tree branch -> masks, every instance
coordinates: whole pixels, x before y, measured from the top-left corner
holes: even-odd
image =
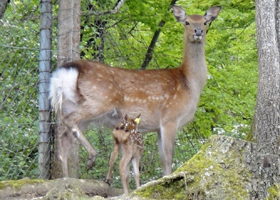
[[[142,70],[146,69],[151,60],[153,56],[152,53],[153,55],[153,50],[160,34],[161,30],[161,28],[165,25],[165,21],[163,20],[161,20],[158,25],[159,27],[154,34],[154,35],[150,44],[147,50],[143,64],[142,63],[141,68]],[[177,0],[172,0],[170,4],[170,7],[175,4]],[[168,9],[169,11],[169,8]]]
[[[118,12],[120,8],[123,4],[125,0],[118,0],[114,8],[111,10],[101,12],[97,12],[93,10],[94,11],[82,12],[81,15],[85,15],[89,16],[92,15],[99,16],[109,14],[114,14]]]

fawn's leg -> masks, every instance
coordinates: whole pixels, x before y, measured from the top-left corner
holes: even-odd
[[[122,180],[122,184],[124,189],[124,193],[128,193],[128,181],[129,175],[128,170],[129,172],[129,166],[128,166],[130,162],[132,157],[131,153],[127,152],[128,153],[124,152],[121,160],[119,165],[120,175]]]
[[[119,148],[117,143],[115,141],[114,148],[114,149],[111,154],[109,165],[109,170],[106,178],[106,182],[109,184],[113,183],[112,182],[111,177],[113,166],[118,155],[118,148]]]
[[[137,158],[133,158],[132,161],[133,168],[134,172],[134,178],[136,183],[136,187],[139,188],[140,186],[140,177],[139,179],[140,175],[139,170],[140,157],[135,157]]]

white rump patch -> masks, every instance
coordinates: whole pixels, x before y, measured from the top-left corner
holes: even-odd
[[[76,104],[76,87],[78,74],[78,70],[75,68],[68,68],[70,69],[63,68],[59,68],[55,71],[54,71],[50,80],[50,92],[49,97],[51,100],[51,104],[53,108],[54,108],[56,113],[62,109],[62,104],[63,98],[71,101]]]

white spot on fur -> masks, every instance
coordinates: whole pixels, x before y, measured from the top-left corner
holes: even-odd
[[[75,132],[75,135],[78,139],[80,136],[80,135],[78,131],[74,128],[73,127],[72,132]]]

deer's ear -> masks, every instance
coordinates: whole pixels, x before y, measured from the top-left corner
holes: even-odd
[[[216,19],[222,7],[220,6],[215,6],[217,7],[212,7],[207,10],[204,16],[207,21],[210,22],[211,22]]]
[[[173,14],[177,21],[181,23],[185,23],[185,22],[187,18],[187,16],[183,8],[179,6],[173,6],[172,9],[173,10]]]

